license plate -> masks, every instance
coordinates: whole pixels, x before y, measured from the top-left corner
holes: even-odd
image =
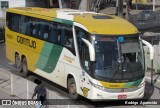
[[[127,97],[127,95],[118,95],[118,99],[126,99]]]

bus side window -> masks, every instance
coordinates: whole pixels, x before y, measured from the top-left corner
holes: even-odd
[[[32,35],[33,37],[37,37],[36,32],[37,32],[36,27],[36,23],[34,23],[32,31]]]
[[[58,34],[55,26],[50,26],[50,41],[54,43],[57,43],[58,41]]]
[[[13,15],[12,20],[12,30],[17,32],[21,31],[19,29],[20,19],[20,15]]]
[[[65,31],[66,35],[66,39],[65,46],[70,48],[74,48],[74,42],[73,35],[72,28],[68,28],[70,29]]]
[[[32,33],[32,27],[33,29],[32,25],[33,27],[33,22],[31,18],[32,17],[26,17],[24,22],[26,22],[26,26],[25,33],[27,35],[32,36],[31,31]]]
[[[13,19],[12,18],[13,16],[14,15],[8,12],[6,15],[7,22],[6,23],[7,27],[12,30],[12,23]]]
[[[19,32],[23,34],[23,31],[25,27],[24,21],[25,17],[26,16],[21,16],[20,19],[19,28]],[[24,24],[24,25],[23,26],[23,24]],[[24,28],[23,28],[23,27],[24,27]]]
[[[49,26],[50,25],[46,24],[44,30],[44,36],[43,34],[44,40],[49,40]]]
[[[35,37],[36,33],[36,29],[34,21],[33,23],[32,21],[29,27],[29,35]]]
[[[76,54],[75,53],[74,40],[72,28],[72,26],[67,26],[65,32],[66,38],[65,43],[65,47],[69,49],[75,56]]]
[[[65,31],[65,27],[63,26],[61,26],[60,31],[60,39],[59,43],[62,45],[65,45],[66,37]]]
[[[42,23],[40,24],[39,37],[40,39],[44,39],[44,30],[45,26],[44,23]]]
[[[50,29],[49,25],[50,27],[49,23],[48,23],[44,21],[40,21],[36,23],[35,28],[35,33],[38,38],[44,40],[49,41],[50,37]]]
[[[20,21],[21,16],[19,15],[8,13],[8,16],[6,17],[10,17],[12,18],[8,18],[8,20],[10,25],[8,25],[9,29],[13,30],[14,31],[19,32],[20,31],[19,27]]]
[[[38,37],[39,39],[40,35],[40,23],[37,21],[35,25],[36,31],[36,37]]]
[[[60,32],[59,35],[60,33],[60,39],[58,36],[59,44],[61,44],[63,46],[64,46],[69,50],[75,55],[74,40],[73,36],[72,27],[71,25],[59,25],[58,28]]]
[[[21,33],[24,34],[26,33],[27,25],[27,18],[23,16],[22,19],[21,27],[22,25],[21,29]]]

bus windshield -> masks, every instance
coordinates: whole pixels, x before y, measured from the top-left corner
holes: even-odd
[[[96,56],[95,67],[95,77],[101,80],[112,82],[127,82],[139,79],[143,77],[144,77],[144,61],[143,54],[142,45],[139,40],[139,38],[138,36],[134,36],[126,37],[128,36],[122,37],[116,37],[98,36],[99,35],[95,36],[94,44]]]

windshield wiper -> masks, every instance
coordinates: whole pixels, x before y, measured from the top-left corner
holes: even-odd
[[[122,65],[122,63],[118,63],[118,64],[114,70],[114,74],[112,78],[111,79],[112,82],[115,76],[118,72],[120,69],[121,71]]]
[[[128,67],[133,76],[133,79],[135,75],[134,74],[132,70],[128,64]]]

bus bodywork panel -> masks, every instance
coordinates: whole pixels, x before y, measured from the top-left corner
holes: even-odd
[[[12,12],[16,13],[16,11],[21,14],[28,15],[34,14],[32,15],[35,17],[41,17],[42,19],[44,18],[49,20],[52,18],[54,21],[58,18],[57,22],[68,21],[75,22],[79,23],[84,26],[88,29],[88,32],[95,34],[108,34],[112,35],[125,34],[134,34],[139,32],[136,27],[135,28],[132,24],[125,20],[119,17],[108,15],[103,14],[99,13],[88,12],[84,11],[67,9],[53,9],[35,8],[15,8],[13,9],[9,9],[8,12]],[[117,30],[117,25],[120,25]],[[128,29],[129,28],[131,29]]]
[[[136,99],[143,98],[145,89],[145,78],[143,78],[139,80],[131,82],[121,83],[114,83],[99,81],[92,78],[87,74],[82,72],[81,70],[80,78],[80,83],[77,85],[80,85],[80,94],[83,96],[93,100],[94,101],[98,101],[102,99],[108,100],[127,99]],[[83,82],[83,78],[85,78],[86,82]]]
[[[118,90],[120,91],[116,93],[116,90],[115,92],[116,89],[112,89],[112,92],[104,91],[100,91],[102,90],[96,89],[94,88],[92,92],[93,92],[92,97],[92,99],[96,101],[97,100],[105,99],[110,100],[116,99],[114,100],[121,99],[140,99],[144,97],[144,94],[145,88],[143,85],[143,87],[136,90],[135,90],[128,92],[123,91],[125,92],[121,92],[121,90]]]
[[[6,27],[6,51],[6,57],[14,63],[15,61],[15,53],[17,52],[20,56],[21,58],[23,54],[26,58],[28,63],[28,69],[33,72],[48,79],[61,85],[65,87],[66,87],[66,85],[65,80],[67,79],[64,77],[68,75],[65,75],[69,73],[74,74],[72,73],[76,74],[76,72],[78,68],[77,66],[79,66],[77,60],[76,56],[73,55],[70,51],[63,47],[58,45],[49,43],[38,39],[29,37],[30,36],[25,36],[21,34],[11,31]],[[24,39],[30,40],[30,42],[28,44],[24,42]],[[34,49],[32,46],[32,42],[35,42],[36,46]],[[73,75],[76,76],[78,76],[77,75]],[[66,70],[66,74],[65,72]]]
[[[112,16],[106,15],[108,16],[101,14],[103,15],[97,14],[92,14],[90,15],[84,14],[84,16],[77,16],[74,18],[76,22],[77,22],[83,25],[87,28],[90,33],[95,34],[105,34],[114,35],[125,34],[123,35],[127,34],[131,34],[138,33],[138,31],[136,27],[135,27],[127,21],[123,19],[118,17]],[[101,16],[102,17],[106,17],[105,16],[110,18],[108,18],[102,19]],[[101,17],[99,19],[98,20],[95,18],[94,17]],[[117,30],[117,25],[121,25],[118,28]],[[131,29],[126,29],[129,28]]]

